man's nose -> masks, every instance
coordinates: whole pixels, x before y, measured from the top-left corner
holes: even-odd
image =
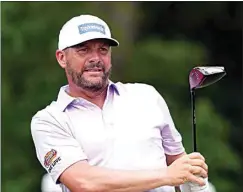
[[[90,54],[89,62],[96,62],[94,63],[99,62],[101,61],[99,53],[96,51],[92,51],[91,56]]]

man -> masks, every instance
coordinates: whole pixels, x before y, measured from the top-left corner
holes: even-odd
[[[82,192],[140,192],[144,191],[157,192],[174,192],[174,186],[179,186],[190,181],[204,187],[205,183],[203,178],[207,178],[207,167],[204,157],[198,153],[186,154],[182,142],[181,136],[175,127],[166,103],[160,94],[150,85],[134,83],[113,83],[109,78],[111,70],[111,46],[118,46],[118,41],[112,38],[110,30],[107,24],[99,18],[91,15],[82,15],[73,18],[63,25],[59,35],[58,49],[55,54],[59,65],[65,70],[68,85],[61,87],[57,100],[35,114],[31,122],[31,131],[36,150],[37,158],[55,182],[61,184],[63,191]]]

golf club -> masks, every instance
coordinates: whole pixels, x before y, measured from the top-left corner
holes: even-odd
[[[199,67],[194,67],[191,71],[189,75],[189,80],[191,96],[192,114],[192,131],[193,147],[193,151],[196,152],[197,152],[196,132],[196,122],[195,103],[195,90],[201,88],[208,86],[218,81],[226,75],[226,73],[224,67],[220,66],[197,66]]]

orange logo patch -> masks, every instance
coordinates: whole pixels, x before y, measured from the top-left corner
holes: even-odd
[[[53,149],[47,153],[44,158],[44,165],[47,169],[49,167],[55,158],[57,154],[57,151]]]

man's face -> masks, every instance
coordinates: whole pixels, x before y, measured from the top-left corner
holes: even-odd
[[[111,52],[109,44],[103,40],[91,40],[86,42],[69,48],[65,50],[66,58],[66,67],[65,69],[67,74],[73,83],[77,86],[83,89],[92,91],[96,91],[100,90],[106,86],[111,72]]]

